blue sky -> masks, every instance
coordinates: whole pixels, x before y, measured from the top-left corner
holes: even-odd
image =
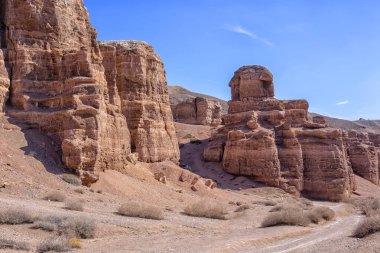
[[[85,0],[92,24],[98,30],[99,40],[119,40],[126,39],[143,40],[152,45],[165,63],[168,81],[170,85],[178,84],[190,90],[215,96],[229,100],[231,95],[228,83],[236,69],[243,65],[259,64],[268,67],[274,75],[276,97],[280,99],[294,99],[303,98],[309,101],[311,111],[335,117],[350,119],[367,118],[380,120],[380,1],[374,0],[252,0],[110,0]]]

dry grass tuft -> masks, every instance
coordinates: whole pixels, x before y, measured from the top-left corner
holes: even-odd
[[[84,190],[81,188],[77,188],[73,191],[79,194],[84,194]]]
[[[82,183],[80,179],[76,176],[72,174],[65,174],[61,176],[61,179],[66,182],[73,185],[78,186],[82,185]]]
[[[56,192],[52,192],[45,196],[43,199],[49,201],[59,202],[63,202],[65,199],[66,198],[65,195],[58,191],[54,191]]]
[[[69,241],[69,245],[70,243],[71,248],[75,248],[77,249],[81,248],[81,244],[79,239],[75,237],[71,238]]]
[[[71,247],[68,240],[66,238],[62,237],[52,237],[54,238],[49,238],[40,243],[37,248],[37,252],[41,253],[44,252],[65,252],[70,250],[72,248]]]
[[[41,230],[50,232],[55,231],[57,230],[57,226],[55,224],[45,221],[38,221],[34,223],[31,227],[33,229],[39,229]]]
[[[185,208],[183,213],[190,216],[199,217],[203,217],[208,218],[226,220],[226,215],[225,217],[226,212],[223,206],[215,203],[210,203],[205,201],[201,201],[190,205]]]
[[[8,249],[22,251],[29,251],[30,249],[29,245],[27,243],[23,242],[13,241],[15,240],[4,239],[0,238],[0,249]]]
[[[97,227],[95,222],[92,220],[86,218],[80,217],[82,218],[75,218],[70,220],[68,219],[64,221],[60,224],[58,226],[58,232],[60,235],[64,235],[68,237],[75,237],[83,239],[87,239],[94,238],[95,236]]]
[[[323,220],[328,220],[326,221],[332,220],[335,216],[335,212],[329,208],[321,206],[322,207],[315,207],[309,210],[306,210],[298,206],[283,205],[279,205],[271,210],[271,213],[266,217],[262,223],[262,227],[265,227],[281,225],[304,226],[308,226],[311,222],[317,224]]]
[[[28,211],[24,210],[20,208],[9,208],[1,210],[0,211],[0,224],[6,224],[15,225],[20,224],[33,223],[35,219],[35,217]]]
[[[380,217],[378,216],[374,216],[376,217],[368,217],[366,218],[358,225],[353,234],[354,237],[361,238],[365,237],[368,235],[378,232],[380,232]]]
[[[129,202],[124,204],[119,207],[117,213],[120,215],[131,217],[145,218],[148,219],[162,220],[163,218],[163,211],[160,209],[156,207],[140,203],[134,202]]]
[[[65,209],[77,211],[83,211],[84,209],[83,204],[78,200],[70,200],[65,203]]]
[[[368,217],[377,216],[375,215],[380,215],[380,199],[372,198],[366,198],[368,199],[359,200],[355,202],[355,206],[365,215]]]

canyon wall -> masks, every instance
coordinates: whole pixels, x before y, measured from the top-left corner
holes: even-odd
[[[126,118],[131,135],[131,144],[133,152],[137,152],[141,161],[148,162],[157,162],[167,160],[178,162],[179,158],[179,150],[169,100],[166,77],[163,63],[158,56],[153,50],[153,48],[144,42],[134,41],[113,41],[101,43],[101,50],[106,57],[104,62],[108,83],[116,84],[121,103],[121,110]]]
[[[195,97],[171,106],[172,110],[174,119],[177,122],[188,124],[204,125],[217,126],[222,123],[222,109],[221,104],[217,101],[212,100],[200,97]]]
[[[223,118],[225,125],[217,130],[213,135],[204,151],[204,159],[208,161],[221,162],[225,171],[232,174],[249,176],[258,181],[281,188],[288,192],[295,194],[303,193],[312,197],[333,200],[347,199],[355,188],[353,173],[348,159],[342,130],[326,127],[322,118],[308,119],[308,103],[304,100],[278,100],[274,98],[273,76],[267,69],[261,66],[245,66],[236,71],[230,83],[232,99],[229,103],[229,112]]]
[[[138,77],[153,66],[140,66],[142,61],[152,62],[151,56],[147,54],[135,57],[132,61],[140,59],[135,65],[115,59],[114,65],[108,60],[113,59],[118,54],[102,56],[98,41],[96,31],[90,26],[88,14],[82,0],[51,1],[47,0],[24,1],[20,0],[1,0],[1,18],[2,30],[1,34],[2,50],[7,56],[4,63],[2,53],[0,59],[0,102],[2,106],[10,92],[8,114],[39,128],[49,136],[61,147],[62,159],[65,166],[81,176],[83,184],[87,185],[95,182],[99,171],[108,169],[123,170],[128,164],[128,155],[136,149],[143,161],[163,160],[166,155],[172,160],[178,161],[178,146],[171,123],[172,119],[165,87],[166,83],[162,75],[144,76],[147,80],[138,87],[134,86],[127,98],[125,94],[127,87],[116,80],[123,77],[118,73],[128,73],[128,75]],[[142,94],[147,92],[143,89],[162,89],[155,91],[159,96],[149,95],[142,99]],[[147,115],[145,108],[154,108],[153,115]],[[160,72],[164,73],[162,63],[155,63]],[[5,72],[4,65],[8,67],[9,82]],[[139,145],[146,145],[147,150],[141,151]],[[169,136],[171,141],[161,141]],[[129,99],[140,100],[125,102]],[[161,121],[155,122],[158,117]],[[156,101],[162,99],[163,103]],[[135,115],[129,111],[135,111]]]

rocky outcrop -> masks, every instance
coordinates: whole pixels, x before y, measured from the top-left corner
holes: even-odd
[[[229,103],[229,113],[222,118],[226,125],[216,130],[204,152],[204,157],[206,161],[222,162],[224,170],[232,174],[249,176],[258,181],[274,186],[280,187],[288,192],[296,194],[302,193],[317,198],[333,200],[341,200],[349,197],[355,186],[352,170],[349,164],[344,143],[344,134],[342,130],[327,128],[322,118],[316,118],[311,122],[308,117],[308,103],[304,100],[290,100],[282,101],[274,98],[273,76],[267,69],[261,66],[245,66],[236,71],[230,83],[232,99]]]
[[[82,179],[83,184],[87,185],[97,181],[99,171],[108,169],[123,170],[129,163],[131,151],[137,150],[142,161],[154,161],[168,159],[178,162],[178,149],[169,105],[163,66],[150,47],[144,43],[130,43],[126,46],[102,46],[103,56],[100,49],[95,30],[90,26],[88,14],[81,0],[60,1],[40,0],[31,1],[11,0],[0,1],[2,13],[1,18],[2,31],[1,37],[3,52],[8,52],[4,63],[8,68],[10,84],[9,115],[36,126],[52,138],[61,149],[62,160],[66,167],[76,172]],[[0,105],[4,104],[9,84],[4,67],[3,55],[0,53]]]
[[[146,162],[157,162],[167,160],[178,162],[179,158],[179,151],[168,94],[166,77],[163,63],[158,56],[153,50],[153,48],[144,42],[134,41],[111,41],[111,42],[101,42],[101,50],[104,56],[104,63],[106,76],[109,86],[113,87],[117,86],[117,91],[120,97],[121,110],[126,118],[131,136],[131,142],[132,152],[137,152],[140,160]]]
[[[185,101],[171,106],[173,114],[174,120],[177,122],[188,124],[204,125],[219,126],[222,122],[222,111],[221,104],[217,101],[215,101],[200,97],[196,97],[193,99],[189,99]]]
[[[354,172],[359,175],[377,185],[379,185],[379,164],[378,151],[376,147],[373,142],[371,142],[367,133],[358,132],[354,130],[347,131],[346,141],[345,145],[346,145],[350,161]]]

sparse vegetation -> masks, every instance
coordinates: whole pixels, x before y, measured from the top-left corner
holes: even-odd
[[[57,226],[54,224],[47,221],[37,221],[30,227],[33,229],[39,229],[41,230],[50,232],[55,231],[57,230]]]
[[[83,211],[84,209],[83,204],[78,200],[70,200],[66,202],[65,208],[69,210],[79,211]]]
[[[96,223],[92,220],[83,217],[73,218],[54,216],[51,216],[41,219],[34,224],[31,228],[35,229],[39,229],[47,231],[56,231],[59,236],[63,236],[66,238],[80,238],[85,239],[94,238],[96,233],[96,227],[97,229]]]
[[[24,242],[20,242],[12,240],[6,239],[4,239],[0,238],[0,249],[6,249],[21,250],[26,251],[30,250],[30,248],[28,244]]]
[[[219,219],[226,220],[226,215],[225,217],[226,212],[223,206],[215,203],[210,203],[205,201],[201,201],[190,205],[185,208],[183,213],[190,216],[198,217],[202,217],[215,219]]]
[[[250,205],[244,204],[240,206],[238,206],[238,208],[234,211],[237,212],[242,212],[251,208],[248,206]]]
[[[124,204],[120,206],[117,213],[124,216],[132,217],[136,217],[143,218],[160,220],[163,219],[163,211],[160,209],[156,207],[140,203],[134,202],[130,202]]]
[[[365,237],[368,235],[378,232],[380,232],[380,216],[377,216],[373,217],[369,217],[365,218],[362,222],[361,221],[355,230],[353,234],[354,237],[361,238]]]
[[[73,191],[79,194],[84,194],[84,190],[81,188],[77,188]]]
[[[93,238],[95,237],[96,229],[96,223],[92,220],[85,218],[81,217],[81,218],[68,219],[61,223],[58,227],[58,232],[60,235],[64,235],[68,237],[74,237],[78,238],[87,239]]]
[[[317,224],[323,220],[328,220],[326,221],[332,220],[335,216],[335,212],[329,208],[321,206],[322,207],[317,207],[310,209],[303,209],[302,207],[298,206],[283,205],[279,205],[272,209],[270,214],[266,217],[262,223],[262,227],[265,227],[281,225],[306,226],[312,223]]]
[[[81,248],[81,244],[79,239],[75,237],[74,237],[70,239],[69,242],[70,246],[73,248]]]
[[[362,214],[366,215],[367,217],[371,217],[376,215],[380,215],[380,199],[374,198],[368,198],[366,199],[360,200],[355,202],[355,206],[362,212]]]
[[[80,186],[82,184],[80,179],[76,176],[72,174],[65,174],[61,176],[61,179],[66,182],[68,183],[76,186]]]
[[[72,248],[71,247],[67,238],[61,237],[52,237],[54,238],[49,238],[40,243],[37,248],[37,252],[41,253],[46,252],[51,252],[49,251],[58,252],[65,252],[70,250]]]
[[[197,138],[191,138],[190,141],[191,144],[198,144],[196,145],[202,144],[202,141]]]
[[[270,200],[266,200],[262,201],[255,201],[251,203],[258,205],[271,206],[276,206],[277,204],[277,202]]]
[[[58,202],[63,202],[65,199],[66,198],[65,195],[58,191],[55,191],[50,193],[44,197],[44,200]]]
[[[33,223],[35,219],[35,217],[28,211],[21,208],[9,208],[3,207],[3,210],[0,210],[0,224],[6,224],[15,225],[20,224]]]
[[[190,139],[195,138],[191,133],[189,133],[187,134],[182,138]]]

